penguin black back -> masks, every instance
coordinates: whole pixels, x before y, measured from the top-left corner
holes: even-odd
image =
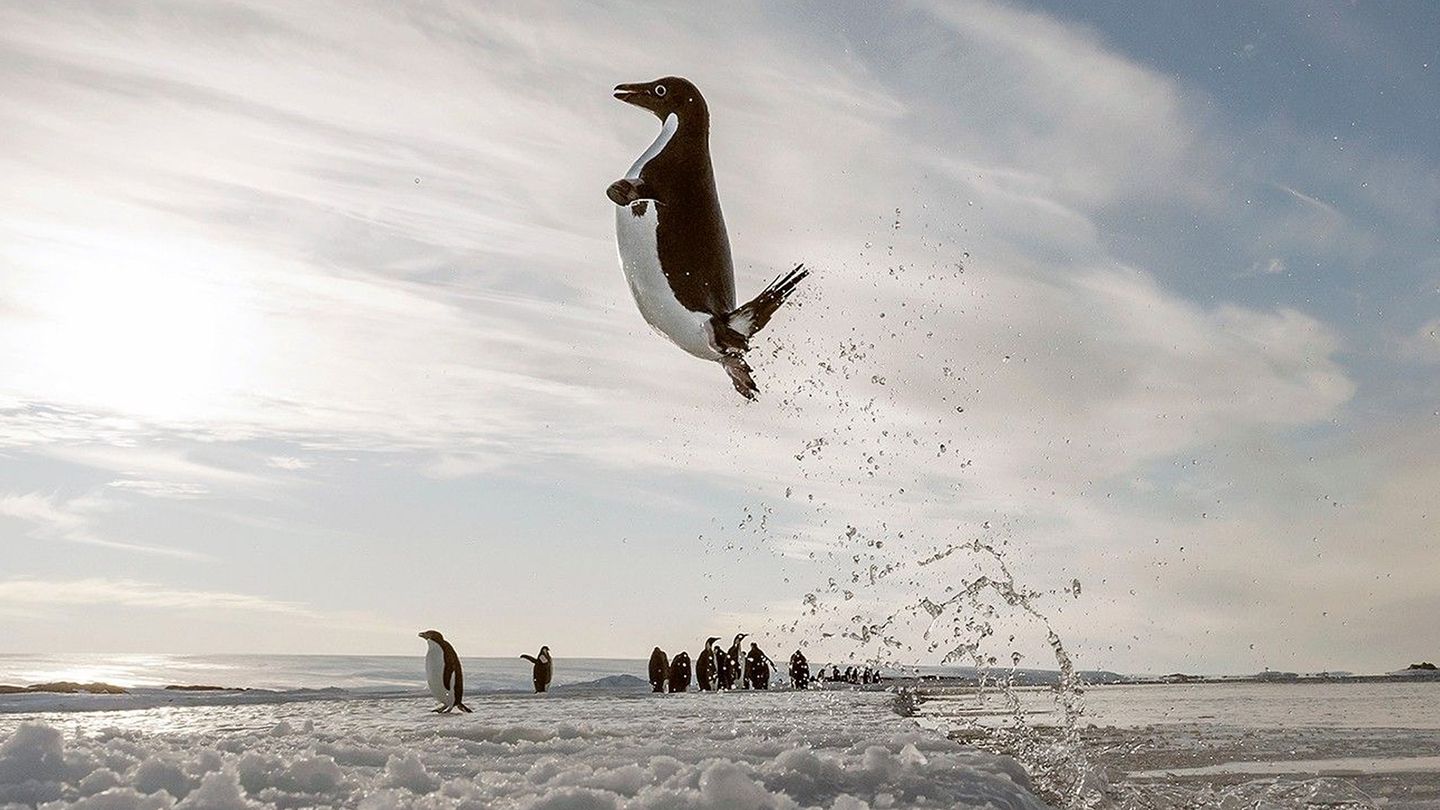
[[[649,682],[654,692],[664,692],[668,679],[670,664],[667,654],[658,646],[652,651],[648,668]]]
[[[723,318],[735,309],[735,291],[731,251],[718,196],[709,149],[710,115],[704,98],[693,84],[682,77],[668,76],[649,82],[617,85],[615,98],[654,113],[663,123],[675,116],[675,129],[656,154],[647,153],[637,162],[638,176],[613,183],[607,193],[617,205],[626,205],[637,199],[654,199],[658,204],[657,248],[660,262],[675,298],[687,309]]]

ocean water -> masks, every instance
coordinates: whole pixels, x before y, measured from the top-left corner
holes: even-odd
[[[1075,736],[1091,771],[1086,779],[1091,806],[1125,808],[1440,808],[1440,682],[1233,683],[1174,685],[1111,685],[1087,687],[1084,695],[1085,713]],[[1014,744],[1016,737],[989,733],[1015,724],[1012,706],[1001,694],[949,689],[918,706],[922,725],[960,735],[982,747],[1032,759],[1063,738],[1049,689],[1025,688],[1015,692],[1040,745],[1028,750]]]
[[[417,645],[416,655],[367,656],[255,655],[63,654],[0,654],[0,685],[24,685],[62,681],[107,683],[131,689],[149,690],[170,685],[199,685],[284,691],[334,689],[360,694],[421,693],[425,691],[423,646]],[[531,663],[519,658],[461,658],[468,692],[531,691]],[[578,684],[621,673],[646,678],[646,661],[626,659],[578,659],[555,660],[552,684],[556,686]]]

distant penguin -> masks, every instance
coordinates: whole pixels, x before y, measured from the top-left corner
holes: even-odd
[[[809,666],[807,660],[801,651],[797,649],[791,657],[789,673],[793,688],[802,690],[808,688],[809,678]]]
[[[545,693],[551,680],[553,671],[552,660],[548,646],[542,645],[537,657],[523,654],[520,657],[533,663],[533,682],[536,693]]]
[[[718,671],[714,644],[720,637],[710,637],[706,642],[704,650],[696,664],[696,680],[701,691],[714,691],[718,686]]]
[[[722,648],[715,648],[718,689],[723,690],[731,690],[734,685],[733,665],[726,650]]]
[[[746,680],[751,688],[762,690],[768,690],[771,669],[769,657],[760,649],[756,643],[752,643],[746,660]]]
[[[722,364],[738,393],[753,401],[758,390],[745,359],[752,337],[761,330],[809,271],[800,266],[776,279],[755,298],[737,309],[730,246],[717,194],[709,149],[710,112],[704,99],[694,84],[680,77],[666,77],[649,82],[616,86],[615,98],[651,112],[663,123],[658,137],[633,164],[625,176],[607,188],[607,195],[616,205],[616,231],[621,264],[639,311],[649,325],[689,354]]]
[[[652,687],[652,691],[657,693],[666,691],[666,686],[668,679],[670,664],[667,654],[657,646],[653,650],[649,660],[648,672],[649,676],[649,682]]]
[[[687,652],[682,651],[671,660],[668,683],[670,692],[686,692],[690,683],[692,671],[691,666],[691,660]]]
[[[428,641],[426,660],[427,683],[432,694],[442,705],[434,710],[437,713],[448,713],[455,708],[467,713],[472,711],[463,701],[463,675],[460,661],[452,645],[437,630],[428,630],[417,634]]]
[[[741,633],[736,635],[728,653],[730,671],[729,676],[731,684],[730,688],[748,688],[744,679],[744,665],[745,661],[742,649],[742,640],[749,634]]]

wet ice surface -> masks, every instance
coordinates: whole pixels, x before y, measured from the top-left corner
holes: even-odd
[[[1440,808],[1440,683],[1253,684],[1149,685],[1090,687],[1086,694],[1087,716],[1079,738],[1095,771],[1088,780],[1096,806],[1127,808],[1282,808],[1340,807]],[[922,725],[939,729],[971,729],[956,734],[982,747],[1006,750],[983,728],[1003,725],[1006,719],[993,702],[983,706],[959,689],[919,705]],[[1048,699],[1044,690],[1025,690],[1023,702],[1028,708],[1042,712]],[[1046,715],[1034,714],[1029,722],[1042,727]]]
[[[120,711],[56,712],[0,715],[0,804],[120,808],[253,806],[632,808],[935,807],[1039,808],[1045,806],[1025,789],[1026,775],[1014,762],[957,742],[896,715],[891,694],[835,691],[701,694],[489,695],[472,701],[474,715],[432,715],[429,700],[405,698],[322,700],[252,705],[188,705]]]

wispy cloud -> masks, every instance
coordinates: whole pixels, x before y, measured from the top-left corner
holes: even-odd
[[[244,594],[197,590],[177,590],[150,583],[126,579],[92,578],[69,580],[45,580],[25,578],[0,581],[0,602],[24,606],[46,605],[119,606],[229,612],[256,612],[315,618],[319,614],[299,603],[272,600]]]
[[[354,538],[345,502],[388,503],[396,470],[416,473],[377,530],[346,551],[384,557],[394,538],[497,481],[528,480],[542,494],[569,475],[630,504],[762,500],[775,507],[770,542],[821,580],[848,578],[854,555],[838,553],[847,525],[888,540],[883,565],[995,516],[1020,521],[1040,577],[1088,566],[1121,595],[1156,575],[1121,565],[1177,518],[1173,501],[1200,475],[1177,461],[1271,443],[1293,450],[1307,433],[1334,432],[1359,394],[1351,324],[1313,305],[1311,288],[1290,298],[1247,297],[1325,259],[1339,267],[1382,253],[1391,236],[1427,231],[1440,175],[1277,125],[1258,135],[1234,124],[1191,84],[1119,53],[1102,35],[1008,3],[917,3],[908,14],[873,14],[863,26],[774,6],[657,15],[637,8],[394,10],[384,4],[196,7],[165,14],[126,4],[4,7],[0,15],[4,187],[0,287],[0,442],[40,476],[56,466],[121,500],[160,529],[190,495],[239,498],[255,533],[292,525],[286,486],[323,457],[328,480],[313,501],[334,534]],[[743,297],[799,259],[817,267],[805,291],[761,337],[761,404],[743,408],[718,372],[655,338],[636,314],[615,264],[606,186],[653,136],[654,122],[610,100],[611,84],[679,71],[700,82],[716,112],[712,144]],[[50,494],[48,479],[2,502],[39,537],[109,546],[105,512]],[[236,546],[216,551],[262,577],[275,562]],[[612,53],[640,38],[647,42],[617,75]],[[375,585],[336,575],[335,593],[372,593]],[[1233,285],[1233,268],[1248,268],[1277,282]],[[523,599],[519,584],[495,583],[497,601]],[[587,503],[535,518],[565,524]],[[1203,522],[1183,525],[1198,538],[1225,534]],[[1254,509],[1284,515],[1290,494]],[[1142,606],[1151,611],[1182,596],[1161,593]],[[1363,175],[1371,187],[1336,192]]]
[[[187,559],[205,559],[205,555],[183,549],[110,540],[97,532],[94,525],[98,516],[109,507],[101,500],[84,498],[62,501],[55,496],[33,493],[0,495],[0,517],[7,517],[31,524],[30,536],[42,539],[52,539],[124,551],[169,556]]]
[[[127,478],[110,481],[106,486],[119,490],[141,494],[151,497],[163,498],[186,499],[201,497],[209,493],[209,489],[200,485],[156,480],[134,479]]]

